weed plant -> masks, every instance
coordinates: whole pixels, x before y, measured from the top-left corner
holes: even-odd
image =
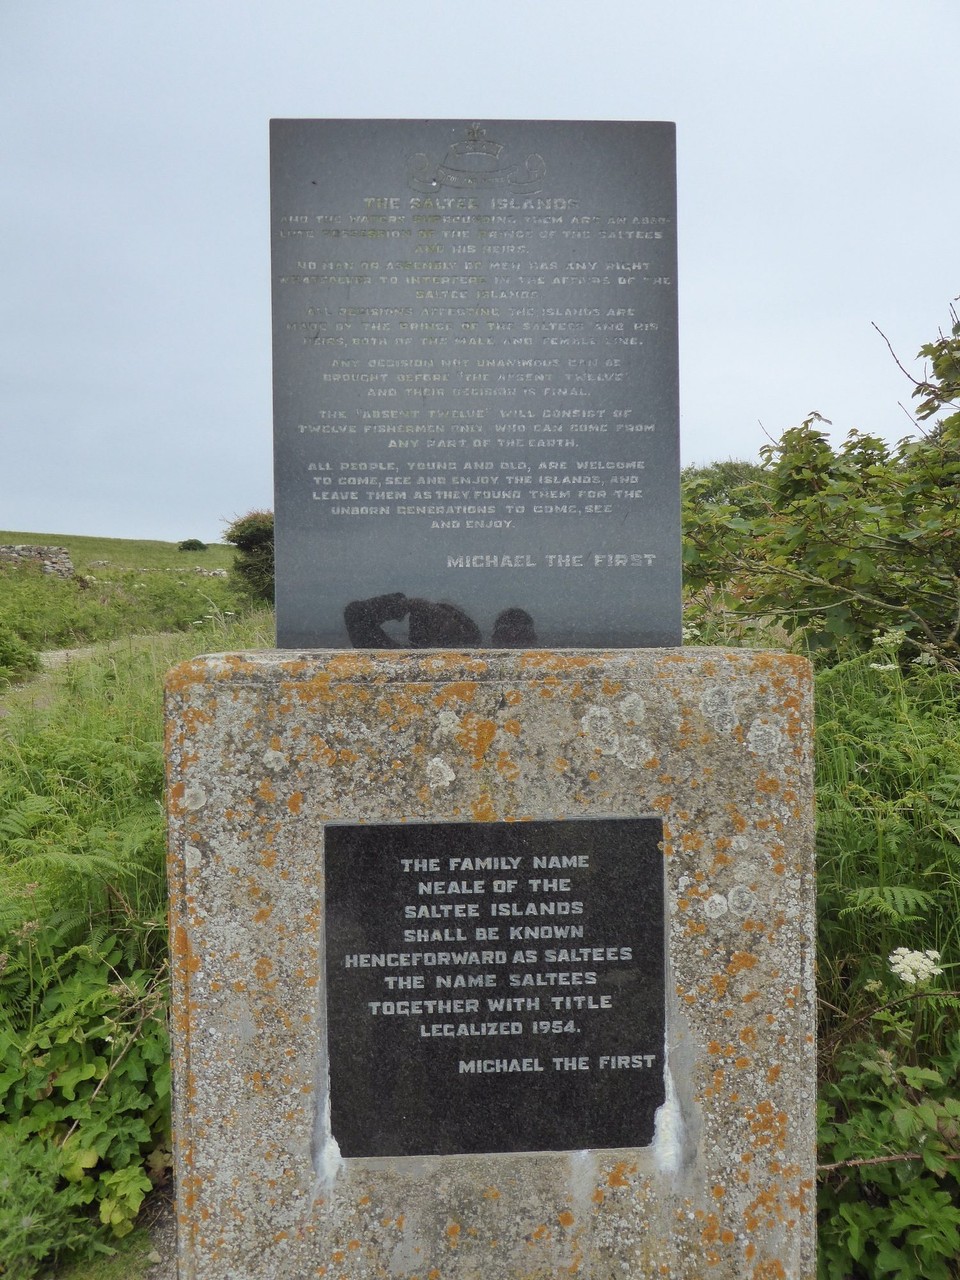
[[[106,1247],[105,1239],[128,1233],[146,1193],[166,1177],[169,1164],[169,1078],[160,687],[168,667],[203,650],[263,647],[271,642],[272,618],[266,612],[237,621],[215,611],[188,635],[131,638],[59,673],[49,702],[12,698],[0,726],[0,1241],[0,1277],[31,1277],[40,1259],[73,1257]]]
[[[820,1280],[866,1280],[887,1275],[906,1280],[954,1280],[960,1273],[960,984],[955,976],[960,916],[960,677],[926,666],[900,665],[881,647],[817,673],[818,980],[820,1017],[819,1130],[821,1173],[818,1195]],[[918,956],[931,952],[941,973],[911,984],[892,969],[889,957],[900,947]]]

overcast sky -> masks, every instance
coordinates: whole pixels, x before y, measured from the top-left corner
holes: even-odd
[[[268,186],[268,120],[272,117],[518,118],[676,120],[678,133],[682,452],[686,463],[757,454],[759,447],[816,408],[842,437],[853,426],[895,439],[909,432],[909,386],[870,323],[877,322],[909,367],[921,343],[934,339],[960,289],[960,170],[956,163],[956,71],[960,42],[960,3],[949,0],[505,0],[323,3],[318,0],[0,0],[0,415],[0,529],[216,541],[226,520],[253,507],[272,507]]]

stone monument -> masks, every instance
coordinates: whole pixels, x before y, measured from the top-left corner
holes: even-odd
[[[280,639],[337,636],[337,647],[204,656],[170,673],[167,694],[175,1120],[181,1276],[194,1280],[555,1280],[561,1276],[813,1280],[815,1191],[811,685],[808,663],[786,654],[640,644],[641,636],[676,636],[680,606],[667,587],[676,570],[675,435],[659,429],[674,411],[662,400],[642,450],[609,438],[585,448],[569,429],[631,406],[606,389],[593,391],[557,435],[570,459],[643,468],[654,484],[611,512],[569,511],[558,524],[522,517],[511,552],[491,528],[432,529],[433,515],[408,517],[396,506],[489,500],[394,497],[386,453],[363,443],[362,422],[426,429],[376,432],[387,441],[452,442],[460,489],[474,449],[503,469],[494,417],[428,419],[432,396],[416,397],[416,417],[374,418],[365,398],[315,395],[326,357],[294,374],[280,355],[277,462],[287,509],[278,522]],[[368,122],[279,122],[298,142],[274,152],[284,211],[303,175],[302,139],[317,138],[314,174],[324,193],[282,228],[412,232],[409,206],[392,213],[394,158],[421,199],[588,201],[621,169],[629,186],[663,159],[667,126]],[[375,467],[382,517],[336,516],[312,492],[344,465]],[[328,452],[319,430],[303,454],[284,405],[298,400],[315,426],[353,426],[361,440]],[[572,564],[578,539],[629,559],[618,577]],[[355,286],[360,329],[318,330],[322,337],[381,336],[374,297]],[[592,204],[585,228],[640,228],[626,204]],[[516,459],[532,468],[549,400],[539,393]],[[448,591],[446,556],[485,560],[461,595]],[[526,595],[503,595],[502,557],[529,557]],[[368,137],[362,186],[331,196],[327,178],[352,166]],[[618,367],[641,400],[661,375],[628,359]],[[397,221],[367,222],[355,202],[366,191]],[[354,274],[353,250],[338,251],[315,273]],[[464,379],[439,385],[522,390],[522,383]],[[592,178],[575,188],[567,152]],[[508,337],[523,320],[512,310],[498,320]],[[530,324],[550,324],[540,300]],[[382,308],[401,308],[389,284]],[[673,207],[662,188],[651,208]],[[386,176],[372,186],[372,156]]]
[[[278,642],[282,647],[480,645],[499,647],[676,645],[680,640],[675,128],[667,123],[279,120],[272,133],[275,456]]]

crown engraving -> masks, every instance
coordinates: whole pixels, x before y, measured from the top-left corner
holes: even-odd
[[[513,163],[502,144],[488,137],[485,129],[476,123],[467,128],[465,138],[450,147],[441,161],[437,162],[425,153],[417,153],[412,159],[407,182],[412,189],[429,194],[448,188],[459,190],[505,189],[515,194],[535,194],[540,191],[546,171],[545,161],[538,153],[529,154],[523,162]]]

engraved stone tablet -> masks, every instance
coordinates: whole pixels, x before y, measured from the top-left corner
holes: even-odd
[[[664,948],[662,822],[658,817],[555,822],[332,825],[325,829],[327,996],[332,1132],[344,1157],[595,1149],[646,1146],[653,1139],[655,1111],[664,1101]]]
[[[637,647],[680,643],[680,593],[674,126],[666,123],[471,121],[278,120],[272,125],[272,174],[277,612],[279,645],[286,647]]]

